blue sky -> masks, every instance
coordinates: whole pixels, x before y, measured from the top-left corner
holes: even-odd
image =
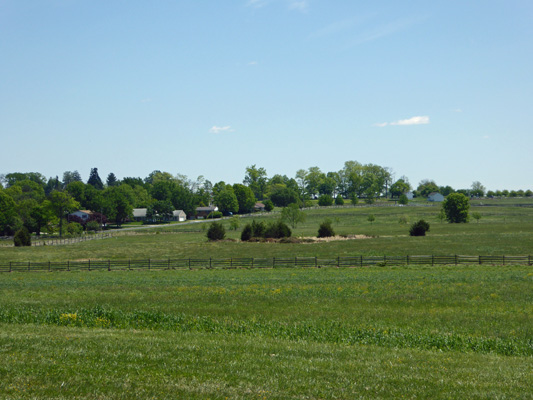
[[[490,189],[533,189],[533,129],[533,3],[529,0],[484,1],[426,0],[327,1],[323,0],[144,1],[132,0],[0,0],[0,173],[36,171],[50,177],[77,169],[86,180],[92,167],[97,167],[102,178],[112,171],[118,176],[145,176],[157,169],[196,178],[199,174],[214,182],[222,180],[231,183],[243,181],[246,167],[253,164],[266,169],[269,176],[279,173],[294,177],[297,170],[317,166],[324,172],[341,170],[345,161],[354,160],[393,168],[397,179],[404,174],[415,187],[421,179],[433,179],[438,184],[467,189],[476,180]]]

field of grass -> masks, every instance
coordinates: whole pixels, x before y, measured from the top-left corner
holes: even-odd
[[[529,267],[458,266],[442,267],[240,270],[76,272],[0,274],[0,393],[2,398],[168,398],[231,399],[422,398],[531,398],[530,388],[533,384],[533,270]]]
[[[531,266],[458,265],[349,268],[189,270],[143,271],[16,272],[0,274],[0,398],[5,399],[98,399],[161,398],[212,399],[485,398],[513,399],[532,398],[533,376],[533,270]],[[533,253],[533,207],[523,199],[473,201],[472,211],[481,213],[482,219],[465,224],[445,224],[436,219],[440,207],[416,203],[408,207],[364,206],[305,210],[308,219],[292,231],[295,237],[315,237],[320,223],[328,217],[339,235],[367,235],[366,239],[310,243],[240,243],[240,230],[251,218],[242,218],[239,231],[230,231],[225,219],[228,241],[207,242],[205,232],[208,222],[180,224],[136,231],[113,231],[113,238],[66,245],[24,248],[0,247],[0,263],[50,261],[256,257],[313,257],[326,258],[363,255],[527,255]],[[409,224],[423,217],[432,225],[427,237],[409,237]],[[280,216],[276,212],[254,218],[268,221]]]
[[[463,224],[449,224],[436,219],[441,206],[418,203],[405,207],[365,206],[334,208],[323,208],[306,210],[307,219],[293,230],[293,236],[302,237],[316,236],[319,224],[326,218],[331,220],[337,235],[367,235],[368,239],[319,243],[241,243],[239,239],[243,226],[253,218],[268,221],[279,217],[279,212],[261,216],[241,218],[241,227],[236,231],[229,230],[229,222],[224,220],[228,238],[235,241],[207,243],[205,232],[208,222],[180,224],[164,227],[119,233],[115,231],[113,239],[97,240],[65,246],[51,246],[26,248],[0,247],[0,263],[15,261],[42,261],[142,259],[150,258],[154,259],[255,257],[317,257],[322,258],[364,255],[369,256],[444,255],[530,255],[533,251],[533,207],[523,199],[507,199],[503,200],[474,200],[471,210],[481,214],[481,220]],[[432,225],[426,237],[410,237],[408,233],[410,224],[422,218]],[[370,214],[375,215],[375,221],[371,223],[367,219]],[[409,221],[401,224],[400,219]]]

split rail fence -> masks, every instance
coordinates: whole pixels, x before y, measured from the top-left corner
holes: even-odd
[[[306,257],[242,258],[205,258],[163,259],[97,260],[53,262],[12,262],[0,264],[0,272],[33,271],[77,271],[84,270],[88,271],[97,270],[174,270],[201,269],[272,268],[295,268],[348,267],[382,266],[441,265],[533,265],[533,256],[476,256],[454,255],[449,256],[421,255],[414,256],[360,256],[329,258]]]

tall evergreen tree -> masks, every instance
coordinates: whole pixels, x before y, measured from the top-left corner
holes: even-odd
[[[108,176],[106,182],[108,187],[116,186],[118,183],[117,179],[114,173],[110,172]]]
[[[96,168],[92,168],[90,174],[87,184],[88,184],[94,187],[96,189],[101,190],[105,189],[101,179],[98,174],[98,169]]]

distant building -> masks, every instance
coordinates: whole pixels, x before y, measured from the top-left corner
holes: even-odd
[[[215,212],[219,210],[217,206],[209,206],[207,207],[197,207],[196,210],[196,217],[199,219],[203,219],[207,218],[210,213]]]
[[[433,192],[428,195],[428,201],[435,202],[440,202],[444,201],[444,196],[441,194],[437,192]]]
[[[172,220],[175,221],[182,222],[186,220],[187,218],[186,213],[182,210],[174,210]]]
[[[255,206],[254,207],[254,211],[257,212],[261,212],[265,211],[265,205],[261,202],[256,202]]]
[[[88,221],[90,216],[93,214],[92,211],[88,210],[78,210],[68,215],[71,216],[75,216],[80,218],[85,222],[87,222]]]
[[[133,219],[138,222],[142,222],[147,221],[147,208],[134,208],[133,211]],[[185,221],[187,217],[185,212],[182,210],[173,210],[173,216],[167,221],[176,221],[180,222]]]
[[[410,191],[406,193],[405,194],[408,200],[413,200],[414,198],[414,194]]]

